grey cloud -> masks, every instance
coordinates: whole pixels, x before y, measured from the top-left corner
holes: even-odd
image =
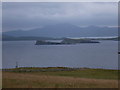
[[[70,23],[78,25],[113,25],[117,25],[117,17],[118,13],[117,12],[117,7],[118,9],[117,3],[87,3],[89,2],[84,3],[80,2],[80,3],[67,2],[61,3],[62,2],[56,3],[51,2],[47,3],[40,2],[38,3],[22,2],[16,3],[10,2],[12,3],[3,3],[3,27],[4,31],[16,29],[26,28],[30,28],[42,26],[51,24],[60,23]]]

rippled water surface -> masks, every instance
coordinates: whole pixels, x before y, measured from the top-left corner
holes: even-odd
[[[35,41],[3,41],[3,68],[11,68],[15,67],[17,61],[20,67],[57,67],[55,66],[64,67],[82,67],[97,68],[116,69],[118,68],[118,42],[116,41],[100,41],[100,43],[91,43],[71,45],[34,45],[35,43]]]

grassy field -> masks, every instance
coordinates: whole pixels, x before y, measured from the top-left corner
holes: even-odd
[[[0,90],[2,87],[2,71],[0,69]]]
[[[117,70],[113,70],[97,69],[80,69],[82,70],[66,71],[55,71],[37,72],[10,72],[4,71],[3,74],[3,88],[117,88],[118,86],[118,72]]]

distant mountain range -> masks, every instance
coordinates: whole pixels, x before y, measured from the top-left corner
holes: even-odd
[[[35,37],[51,37],[55,38],[68,37],[106,37],[113,36],[117,36],[118,32],[118,28],[116,27],[103,27],[93,26],[83,27],[79,27],[75,25],[67,24],[57,24],[55,25],[49,25],[42,28],[40,28],[24,31],[26,30],[17,30],[13,31],[3,32],[3,36],[6,35],[4,36],[21,37],[32,37],[30,36]]]

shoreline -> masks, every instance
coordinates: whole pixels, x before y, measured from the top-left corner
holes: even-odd
[[[6,71],[10,72],[8,71],[13,72],[43,72],[52,71],[50,72],[55,71],[71,71],[84,70],[89,70],[87,69],[92,70],[108,70],[119,71],[119,69],[110,69],[98,68],[94,68],[82,67],[78,68],[72,67],[19,67],[17,68],[6,68],[0,69],[0,70],[5,71]]]

